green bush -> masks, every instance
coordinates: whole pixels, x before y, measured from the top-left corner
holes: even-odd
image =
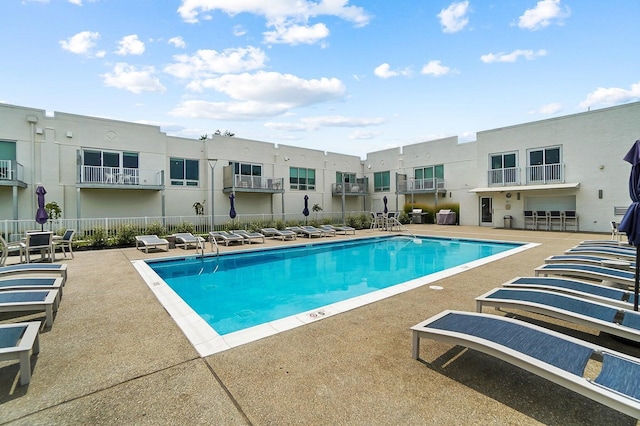
[[[192,223],[188,222],[181,222],[181,223],[177,225],[173,228],[173,232],[176,233],[194,233],[195,229],[194,225]]]
[[[147,226],[145,233],[147,235],[153,235],[162,236],[167,235],[167,233],[166,229],[163,224],[159,222],[155,222]]]
[[[116,231],[115,244],[119,246],[131,246],[135,244],[135,236],[138,235],[138,229],[134,225],[130,224],[125,224],[118,227]]]
[[[99,226],[94,228],[87,233],[86,238],[89,243],[89,246],[96,248],[103,248],[109,245],[108,236],[106,231],[104,227]]]

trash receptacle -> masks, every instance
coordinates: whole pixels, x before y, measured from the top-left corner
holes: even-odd
[[[513,219],[511,215],[505,215],[504,218],[504,227],[505,229],[512,228],[512,219]]]

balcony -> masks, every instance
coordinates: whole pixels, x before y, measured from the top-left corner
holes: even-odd
[[[527,166],[526,170],[527,184],[536,184],[559,183],[565,183],[564,170],[564,163],[558,163],[556,164],[547,164],[543,165]]]
[[[516,167],[512,168],[508,168],[494,169],[488,171],[488,186],[505,186],[520,185],[520,169]]]
[[[163,188],[163,171],[133,168],[98,166],[85,166],[79,166],[78,186],[86,188],[134,189],[151,189],[158,190]]]
[[[344,189],[345,196],[362,196],[366,195],[366,185],[364,181],[360,182],[353,183],[345,182],[344,184],[344,188],[342,183],[336,183],[332,184],[332,195],[342,195]]]
[[[284,192],[284,179],[264,176],[255,176],[235,174],[230,178],[225,175],[223,182],[224,192],[231,192],[235,191],[240,192],[255,192],[276,193],[280,193]]]
[[[15,186],[26,187],[26,183],[24,181],[24,169],[23,165],[15,161],[11,160],[0,160],[0,186]]]
[[[445,185],[445,180],[442,178],[426,178],[422,179],[410,179],[397,182],[397,191],[399,194],[424,193],[446,192]]]

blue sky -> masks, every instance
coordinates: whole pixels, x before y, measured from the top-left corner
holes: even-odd
[[[5,64],[0,81],[0,102],[57,111],[159,125],[168,134],[197,139],[204,134],[229,131],[240,137],[354,155],[456,135],[463,141],[475,140],[475,132],[640,100],[640,64],[638,26],[639,0],[495,0],[491,1],[377,0],[3,0],[0,50]]]

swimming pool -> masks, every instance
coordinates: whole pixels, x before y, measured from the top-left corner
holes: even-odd
[[[527,248],[522,243],[457,239],[391,236],[297,245],[291,247],[266,249],[202,258],[194,256],[176,259],[165,259],[133,262],[136,267],[173,317],[203,356],[272,334],[399,293]]]

